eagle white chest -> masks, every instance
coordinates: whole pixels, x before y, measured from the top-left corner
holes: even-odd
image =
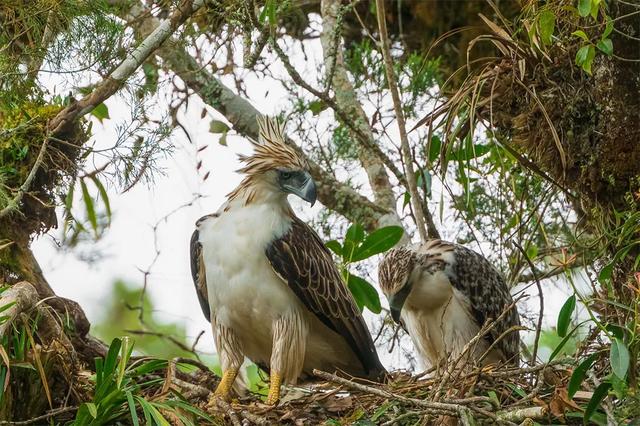
[[[295,295],[288,287],[273,271],[265,254],[265,250],[270,242],[286,233],[290,226],[290,219],[271,203],[256,203],[222,212],[218,217],[213,217],[202,222],[199,228],[203,257],[206,267],[206,277],[209,303],[212,315],[217,323],[233,329],[242,340],[246,340],[270,347],[271,326],[273,321],[288,310],[299,308],[300,303]],[[245,348],[249,353],[252,348]]]

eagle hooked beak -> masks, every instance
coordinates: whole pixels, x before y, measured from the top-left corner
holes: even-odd
[[[389,297],[389,302],[391,315],[393,319],[396,323],[400,323],[400,317],[402,309],[409,294],[411,290],[411,286],[408,280],[403,287],[397,292],[393,295]]]
[[[306,171],[298,174],[293,178],[291,182],[288,182],[282,186],[286,191],[295,195],[308,202],[313,206],[315,203],[317,198],[316,185],[311,175]]]

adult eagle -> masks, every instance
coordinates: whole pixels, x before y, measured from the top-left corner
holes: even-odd
[[[519,358],[519,343],[518,328],[520,324],[518,313],[503,277],[484,257],[460,245],[435,239],[419,245],[395,248],[386,253],[379,267],[379,283],[389,302],[392,318],[406,329],[426,367],[432,366],[437,367],[449,357],[455,358],[461,355],[465,347],[476,335],[488,319],[497,320],[505,310],[509,309],[487,334],[468,350],[466,360],[485,364],[504,362],[517,365]]]
[[[373,379],[380,378],[385,372],[379,360],[371,337],[359,310],[322,240],[309,226],[296,217],[287,200],[288,194],[294,194],[313,205],[316,199],[316,188],[305,159],[285,143],[283,127],[276,119],[259,118],[259,140],[254,143],[254,154],[240,157],[245,166],[238,171],[246,175],[238,187],[232,191],[219,211],[198,220],[191,241],[191,270],[200,303],[205,316],[211,323],[222,368],[223,376],[214,396],[227,398],[245,356],[260,366],[267,366],[270,373],[270,385],[267,401],[270,406],[278,402],[282,383],[295,383],[298,378],[317,369],[333,371],[339,370],[355,376]]]

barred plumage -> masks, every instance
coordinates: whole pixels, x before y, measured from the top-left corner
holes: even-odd
[[[452,355],[458,355],[488,319],[496,319],[514,303],[502,276],[485,258],[464,246],[439,240],[430,240],[422,245],[395,248],[388,252],[379,266],[379,284],[389,300],[394,319],[401,322],[410,335],[425,364],[436,365]],[[519,359],[519,338],[517,330],[501,337],[510,327],[520,325],[517,309],[513,306],[505,315],[504,319],[499,321],[471,353],[471,358],[477,360],[496,339],[500,338],[483,362],[507,362],[517,364]]]

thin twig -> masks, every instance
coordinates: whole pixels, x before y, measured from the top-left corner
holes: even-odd
[[[45,137],[35,162],[29,173],[13,199],[8,202],[7,206],[0,211],[0,218],[4,217],[16,208],[24,195],[29,189],[43,161],[48,144],[50,138]]]
[[[537,275],[535,266],[525,251],[517,241],[513,241],[514,246],[519,250],[525,259],[529,266],[533,275],[538,291],[539,299],[540,303],[539,314],[536,330],[533,349],[532,354],[532,361],[534,364],[537,360],[537,356],[540,336],[541,334],[542,325],[544,310],[544,298],[540,281]]]
[[[393,68],[392,58],[390,51],[385,16],[385,0],[376,0],[376,9],[383,56],[388,85],[392,98],[401,141],[401,150],[407,182],[407,186],[410,196],[410,202],[413,207],[414,215],[418,232],[422,241],[427,241],[428,237],[425,218],[423,212],[417,187],[417,181],[413,165],[412,157],[406,130],[405,121],[398,88]]]
[[[460,412],[465,406],[458,404],[439,402],[428,401],[407,397],[382,389],[353,382],[347,379],[337,376],[333,374],[314,369],[313,374],[326,380],[343,385],[351,389],[379,396],[386,398],[390,398],[408,404],[420,407],[426,410],[437,410],[440,412],[444,411],[453,416],[459,416]],[[480,408],[469,406],[468,408],[481,414],[493,420],[496,418],[494,414]]]

